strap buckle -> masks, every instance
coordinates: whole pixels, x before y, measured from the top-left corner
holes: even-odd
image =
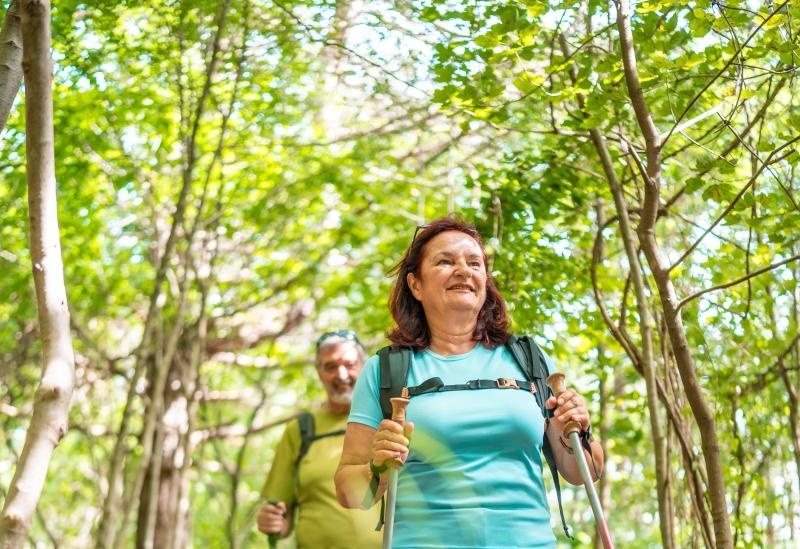
[[[496,382],[498,388],[506,389],[507,388],[520,389],[515,379],[511,378],[506,378],[500,377],[502,378],[497,378]]]

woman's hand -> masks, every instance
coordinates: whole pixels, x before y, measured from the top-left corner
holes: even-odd
[[[547,408],[553,410],[553,416],[549,420],[546,433],[556,460],[558,471],[571,484],[578,485],[583,482],[582,474],[578,466],[569,441],[564,432],[565,427],[574,421],[581,431],[588,431],[591,422],[584,398],[572,389],[567,389],[557,397],[550,397],[545,404]],[[583,448],[587,462],[591,463],[590,473],[594,481],[601,475],[604,468],[604,456],[602,447],[595,441],[588,439],[588,447]]]
[[[584,431],[591,425],[590,417],[584,398],[572,389],[568,388],[562,394],[557,397],[550,397],[546,403],[546,407],[553,410],[553,417],[549,419],[559,433],[563,433],[564,427],[571,422],[575,422],[579,425],[581,430]]]
[[[403,425],[390,419],[383,419],[373,437],[371,455],[372,453],[372,463],[377,469],[382,469],[385,465],[389,467],[401,467],[406,461],[408,456],[411,433],[413,432],[413,423],[407,422]]]
[[[407,460],[410,435],[413,430],[413,424],[407,422],[404,427],[399,422],[383,419],[376,429],[354,422],[348,423],[340,462],[334,477],[337,499],[342,506],[353,509],[358,508],[367,509],[380,500],[388,485],[387,469],[391,466],[400,467]],[[376,474],[379,478],[378,486],[373,486]]]

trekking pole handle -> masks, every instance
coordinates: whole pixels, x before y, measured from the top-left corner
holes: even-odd
[[[394,397],[390,398],[390,401],[392,409],[392,414],[391,419],[402,426],[405,425],[406,417],[406,410],[410,400],[409,397],[408,389],[404,387],[399,397]],[[392,462],[399,467],[403,465],[403,462],[396,458]]]
[[[598,496],[595,490],[582,445],[580,439],[581,425],[572,419],[564,425],[563,433],[568,436],[584,485],[594,516],[600,539],[604,549],[615,549]],[[547,378],[547,383],[557,398],[566,390],[565,375],[561,373],[554,373]]]
[[[382,549],[391,549],[393,540],[393,537],[398,479],[399,472],[396,467],[390,467],[388,473],[388,479],[383,538]],[[389,399],[392,407],[392,420],[404,426],[406,419],[406,409],[410,400],[408,389],[404,386],[399,397],[393,397]],[[393,462],[398,468],[404,464],[398,459],[394,459]]]
[[[277,549],[278,537],[279,537],[277,533],[272,533],[267,536],[270,549]],[[266,501],[269,504],[275,506],[280,502],[276,500],[271,499]],[[285,518],[285,513],[283,515]]]
[[[565,376],[563,373],[554,373],[547,377],[547,383],[551,388],[556,398],[566,391]],[[571,433],[580,433],[582,429],[579,423],[573,420],[571,420],[564,425],[563,432],[568,438]]]
[[[409,401],[407,388],[403,388],[403,392],[400,397],[393,397],[389,399],[392,407],[392,420],[403,425],[405,424],[406,416],[406,411]],[[407,396],[402,396],[403,393]]]

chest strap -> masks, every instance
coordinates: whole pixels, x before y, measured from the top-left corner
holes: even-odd
[[[463,384],[459,384],[445,385],[440,377],[433,377],[414,387],[409,387],[408,390],[410,396],[439,392],[461,390],[496,389],[517,389],[527,391],[534,394],[537,392],[535,383],[509,378],[498,378],[493,380],[485,379],[481,379],[471,380]]]

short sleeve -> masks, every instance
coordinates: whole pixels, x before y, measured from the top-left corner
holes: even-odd
[[[366,362],[356,382],[348,421],[363,424],[376,430],[383,417],[380,405],[379,356],[373,355]]]
[[[282,436],[275,449],[274,458],[265,483],[260,494],[265,499],[284,501],[290,509],[295,503],[296,467],[296,458],[299,451],[300,441],[299,423],[296,418],[287,423]]]

